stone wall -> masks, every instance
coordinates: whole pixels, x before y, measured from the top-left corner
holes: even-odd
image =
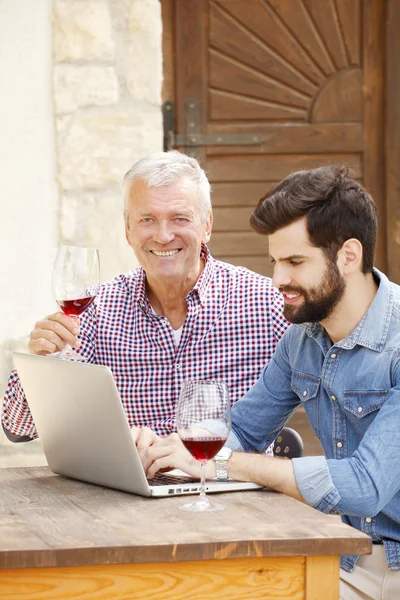
[[[160,0],[0,0],[2,52],[0,58],[3,91],[0,100],[0,113],[7,117],[3,123],[0,150],[4,177],[0,180],[2,229],[0,247],[3,258],[0,276],[5,289],[0,298],[0,386],[4,391],[11,366],[11,353],[15,350],[26,350],[29,332],[37,320],[56,309],[51,290],[51,271],[58,243],[85,244],[99,247],[102,281],[137,265],[136,260],[125,239],[122,211],[121,178],[135,161],[146,154],[162,149],[161,89],[162,85],[161,14]],[[44,464],[40,442],[16,445],[8,443],[0,431],[0,465]]]
[[[54,7],[54,91],[57,136],[58,178],[60,193],[60,237],[63,242],[93,245],[99,248],[102,266],[102,279],[108,279],[117,271],[130,269],[137,263],[125,240],[122,213],[121,178],[134,162],[145,154],[162,149],[161,84],[162,80],[161,29],[161,12],[159,0],[56,0]]]

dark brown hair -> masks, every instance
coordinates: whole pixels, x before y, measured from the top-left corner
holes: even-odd
[[[362,186],[348,175],[347,167],[328,166],[293,173],[272,189],[260,200],[250,219],[250,224],[256,232],[269,235],[305,216],[310,241],[315,246],[321,248],[329,259],[336,260],[337,253],[347,239],[354,238],[361,242],[363,249],[362,273],[371,272],[373,266],[377,232],[377,219],[374,201]]]

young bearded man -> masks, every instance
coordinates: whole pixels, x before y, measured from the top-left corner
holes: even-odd
[[[324,167],[310,171],[300,171],[289,176],[260,201],[251,218],[253,229],[269,237],[269,254],[274,267],[273,283],[285,297],[284,315],[293,324],[282,338],[273,357],[255,384],[232,409],[232,432],[226,445],[235,450],[245,450],[218,459],[225,460],[226,475],[235,479],[255,482],[291,496],[327,513],[341,515],[343,521],[371,536],[374,550],[369,557],[343,556],[341,560],[341,599],[348,600],[372,598],[389,600],[400,597],[400,287],[390,282],[385,275],[373,267],[377,230],[377,221],[374,202],[362,186],[349,177],[345,168]],[[274,460],[261,454],[299,405],[304,406],[309,420],[327,455],[283,461]],[[196,463],[183,448],[175,434],[162,443],[139,431],[137,443],[149,477],[162,467],[179,467],[194,475],[199,472]],[[215,477],[215,462],[209,461],[207,468],[208,477]]]

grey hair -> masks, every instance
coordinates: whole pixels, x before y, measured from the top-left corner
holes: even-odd
[[[176,150],[169,150],[171,151],[151,154],[137,161],[133,166],[125,175],[123,181],[124,207],[124,213],[125,223],[128,224],[128,211],[129,201],[132,184],[135,179],[140,179],[146,183],[148,187],[159,187],[172,185],[176,183],[183,177],[187,177],[197,185],[200,210],[202,222],[205,222],[211,210],[211,186],[208,180],[205,172],[200,166],[197,160],[186,155]]]

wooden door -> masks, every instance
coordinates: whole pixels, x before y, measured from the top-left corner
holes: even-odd
[[[334,163],[348,165],[354,177],[365,185],[377,202],[380,226],[376,265],[387,271],[389,253],[393,270],[399,246],[387,241],[386,222],[393,223],[386,211],[385,182],[387,167],[384,160],[385,26],[388,0],[162,0],[164,31],[164,100],[172,100],[176,108],[176,129],[183,134],[188,132],[187,100],[194,97],[199,107],[198,119],[192,125],[199,134],[253,134],[264,138],[260,145],[241,145],[237,140],[226,145],[178,146],[185,151],[196,154],[207,172],[213,188],[214,226],[210,247],[214,257],[247,267],[264,274],[270,274],[266,238],[255,234],[249,226],[249,217],[258,200],[269,187],[295,170]]]

